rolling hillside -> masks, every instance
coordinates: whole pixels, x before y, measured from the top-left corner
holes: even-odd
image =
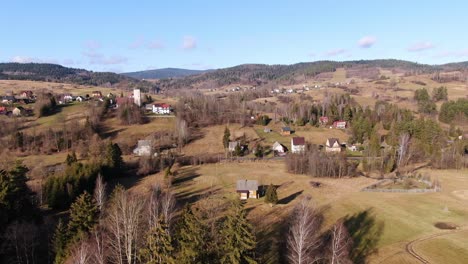
[[[305,80],[315,78],[327,73],[335,72],[337,68],[346,68],[350,73],[350,77],[359,76],[368,79],[379,78],[379,68],[399,71],[403,72],[426,73],[432,73],[449,70],[453,70],[466,69],[466,63],[459,63],[443,65],[428,65],[399,60],[389,59],[385,60],[365,60],[340,62],[332,61],[320,61],[294,64],[289,65],[246,64],[233,67],[215,70],[204,74],[175,79],[165,79],[160,82],[162,88],[194,88],[201,85],[210,86],[222,86],[235,84],[248,85],[259,85],[274,81],[283,84],[296,84],[301,83]]]
[[[96,86],[105,85],[113,85],[122,82],[138,83],[138,80],[125,76],[110,72],[96,72],[80,69],[70,68],[55,64],[35,63],[0,63],[0,80],[20,80],[43,81],[69,83],[84,85],[92,85]]]
[[[122,75],[137,79],[160,79],[171,78],[182,77],[200,74],[211,71],[213,70],[194,70],[175,68],[164,68],[162,69],[158,69],[142,71],[134,72],[122,73]]]

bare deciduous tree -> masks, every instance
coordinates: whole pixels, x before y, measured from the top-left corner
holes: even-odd
[[[319,231],[320,231],[320,218],[316,209],[311,203],[310,198],[303,198],[294,209],[293,218],[291,219],[291,223],[287,239],[288,255],[289,262],[293,264],[309,264],[320,260],[316,251],[319,247],[321,243]]]
[[[169,231],[174,216],[175,210],[175,199],[173,194],[168,190],[162,190],[159,185],[155,185],[152,189],[148,202],[147,211],[148,209],[148,224],[150,228],[153,228],[162,220]]]
[[[38,244],[38,239],[39,231],[37,226],[32,223],[24,223],[14,222],[6,229],[4,237],[4,241],[0,245],[8,249],[13,251],[15,255],[15,263],[36,263],[36,251]]]
[[[341,220],[332,227],[331,232],[330,258],[330,264],[349,264],[353,262],[349,258],[349,253],[351,242],[348,231]]]
[[[105,231],[102,227],[98,226],[93,232],[91,235],[92,257],[93,263],[100,264],[105,264],[106,262],[106,251],[107,235]]]
[[[400,166],[404,166],[407,158],[407,153],[410,140],[410,135],[407,133],[402,133],[399,137],[398,160],[397,165]]]
[[[106,185],[108,185],[104,182],[101,174],[99,174],[96,180],[96,183],[94,193],[94,198],[98,207],[100,211],[101,213],[102,211],[102,209],[105,202],[106,196]]]
[[[126,192],[122,189],[119,189],[114,192],[114,196],[111,203],[107,216],[107,221],[106,225],[108,230],[109,238],[110,256],[113,262],[121,264],[125,263],[129,264],[133,264],[137,262],[137,256],[138,244],[141,243],[140,234],[142,227],[142,213],[145,201],[136,195]]]
[[[90,245],[86,238],[84,238],[79,241],[75,245],[71,250],[71,254],[70,258],[66,261],[66,263],[73,264],[87,264],[92,263],[91,260],[92,254]]]

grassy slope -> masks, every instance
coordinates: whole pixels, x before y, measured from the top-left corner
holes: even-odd
[[[468,216],[468,209],[465,204],[451,193],[455,190],[468,189],[468,178],[467,171],[426,171],[430,174],[439,178],[444,190],[440,193],[421,194],[371,193],[358,191],[375,180],[365,178],[343,179],[339,180],[329,179],[313,179],[324,183],[322,188],[311,188],[308,182],[312,179],[306,176],[289,174],[285,172],[284,164],[280,162],[257,162],[255,163],[244,163],[240,165],[236,163],[184,168],[186,174],[191,175],[186,181],[175,186],[175,190],[184,200],[204,195],[209,192],[214,196],[224,197],[233,195],[235,190],[235,182],[239,179],[257,179],[262,184],[273,184],[282,186],[278,190],[280,200],[285,202],[272,208],[266,205],[260,200],[249,200],[246,205],[249,210],[249,217],[260,231],[286,217],[289,211],[297,200],[296,195],[311,195],[320,206],[327,208],[325,212],[326,218],[325,226],[329,226],[339,218],[369,209],[374,213],[377,223],[383,223],[383,233],[378,244],[379,252],[371,258],[371,262],[378,262],[385,259],[387,263],[400,263],[407,261],[411,264],[412,258],[403,251],[407,242],[422,236],[441,232],[433,226],[435,222],[442,221],[452,222],[461,225],[465,224]],[[451,251],[451,246],[446,248],[439,244],[441,255],[444,250]],[[444,210],[445,206],[449,207],[449,213]],[[465,239],[462,243],[468,243]]]

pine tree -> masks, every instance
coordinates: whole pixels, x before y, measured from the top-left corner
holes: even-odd
[[[257,145],[254,155],[259,158],[263,157],[264,155],[264,151],[263,146],[259,144],[260,145]]]
[[[242,149],[240,144],[237,144],[235,147],[233,154],[235,156],[242,156],[243,154]]]
[[[222,223],[220,233],[222,237],[221,254],[221,263],[248,263],[250,264],[257,263],[253,257],[256,243],[254,234],[252,233],[252,229],[250,225],[247,221],[245,212],[239,202],[235,200],[230,211]]]
[[[30,190],[26,183],[27,179],[26,174],[28,169],[20,163],[17,163],[14,168],[8,171],[0,170],[0,232],[9,222],[16,220],[31,220],[35,215],[35,208],[30,198]]]
[[[68,241],[68,239],[65,225],[63,224],[62,219],[59,219],[59,221],[56,227],[52,240],[52,244],[55,255],[55,258],[54,263],[62,263],[65,261],[66,257],[66,249]]]
[[[88,192],[82,193],[71,206],[70,211],[70,219],[68,225],[68,232],[70,237],[73,238],[77,237],[79,235],[89,232],[97,222],[99,210],[96,204],[92,197]]]
[[[166,230],[167,229],[164,223],[162,221],[158,224],[147,233],[146,238],[146,243],[144,247],[140,250],[139,258],[142,263],[153,264],[169,264],[176,263],[172,256],[174,249],[172,245],[171,237]]]
[[[205,240],[204,237],[205,232],[204,228],[202,224],[198,218],[193,212],[191,208],[187,206],[184,210],[180,223],[178,235],[178,239],[180,250],[179,256],[178,260],[184,264],[192,264],[203,263],[203,256]]]
[[[276,189],[274,185],[270,184],[267,188],[265,195],[265,202],[271,204],[276,204],[278,201],[278,197]]]
[[[113,169],[119,169],[123,166],[122,152],[120,148],[117,143],[115,143],[109,142],[106,149],[106,165]]]
[[[71,155],[69,154],[67,154],[66,160],[66,164],[69,166],[74,163],[77,162],[77,157],[75,151],[73,151]]]
[[[224,131],[223,142],[223,144],[224,148],[228,148],[229,147],[230,135],[230,131],[227,126]]]

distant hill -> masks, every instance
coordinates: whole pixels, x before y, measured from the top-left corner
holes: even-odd
[[[212,70],[194,70],[175,68],[164,68],[162,69],[158,69],[142,71],[134,72],[122,73],[122,76],[123,75],[137,79],[162,79],[169,78],[182,77],[200,74],[207,72],[214,71]]]
[[[80,69],[70,68],[55,64],[35,63],[0,63],[0,79],[7,80],[21,80],[44,81],[71,83],[83,85],[92,85],[96,86],[105,85],[114,85],[123,82],[135,84],[139,82],[138,80],[125,76],[110,72],[96,72]]]
[[[248,64],[211,71],[204,74],[190,76],[174,79],[164,79],[160,81],[161,88],[170,89],[204,87],[216,87],[235,84],[250,85],[261,85],[269,82],[274,81],[280,84],[297,84],[302,83],[306,80],[315,78],[330,73],[335,72],[337,68],[346,68],[350,78],[356,77],[377,78],[380,76],[379,68],[384,68],[406,72],[426,73],[445,70],[449,68],[462,67],[464,63],[458,63],[455,65],[429,65],[400,60],[388,59],[382,60],[370,60],[348,61],[341,62],[333,61],[321,61],[301,63],[286,65]]]

